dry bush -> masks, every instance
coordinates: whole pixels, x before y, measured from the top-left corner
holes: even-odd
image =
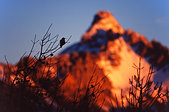
[[[1,101],[0,102],[0,109],[6,112],[12,112],[10,111],[17,112],[35,112],[39,111],[44,112],[62,112],[66,111],[77,112],[93,112],[97,111],[98,112],[102,110],[102,106],[104,102],[104,100],[98,106],[98,100],[100,96],[104,91],[103,85],[105,81],[105,77],[99,78],[97,80],[95,71],[91,76],[86,85],[84,89],[84,94],[81,94],[80,87],[76,90],[73,98],[67,98],[61,88],[63,85],[69,73],[64,74],[64,76],[60,76],[59,70],[60,70],[59,64],[63,61],[53,57],[56,52],[63,47],[63,45],[68,43],[71,37],[66,40],[65,39],[59,39],[58,35],[52,37],[50,31],[51,25],[41,40],[36,40],[36,35],[32,42],[32,46],[29,53],[25,53],[20,59],[16,66],[10,65],[6,59],[7,64],[7,68],[5,73],[6,77],[4,81],[0,85],[4,92],[0,94]],[[36,45],[39,43],[40,46],[39,51],[35,52],[36,50]],[[8,105],[9,108],[7,108],[3,105]]]
[[[20,112],[26,111],[30,112],[44,111],[44,112],[48,111],[52,111],[53,107],[53,100],[54,96],[51,96],[54,94],[49,94],[48,91],[53,84],[53,89],[54,87],[55,94],[61,86],[64,81],[63,79],[58,79],[57,75],[58,75],[56,71],[56,73],[52,73],[51,74],[50,69],[54,64],[57,65],[57,62],[53,63],[50,60],[58,50],[62,48],[63,45],[67,44],[69,40],[72,37],[69,37],[66,41],[64,37],[61,39],[59,39],[59,35],[53,36],[53,38],[50,32],[49,32],[52,25],[50,25],[50,26],[45,34],[40,41],[36,39],[36,34],[34,40],[32,40],[32,46],[29,53],[24,53],[24,54],[20,59],[20,61],[15,65],[17,66],[13,66],[9,64],[6,57],[5,57],[7,64],[7,68],[5,71],[6,78],[5,79],[2,83],[1,85],[3,90],[5,90],[8,94],[4,100],[5,100],[5,102],[9,104],[6,109],[6,107],[4,106],[0,108],[5,110],[5,112],[9,112],[13,111]],[[39,42],[40,47],[38,52],[34,52],[36,51],[36,46]],[[2,93],[0,97],[2,98],[4,94]],[[49,85],[48,89],[44,87]],[[3,102],[1,102],[1,107],[3,104]],[[63,44],[63,39],[64,38],[64,42]]]
[[[123,96],[123,92],[121,92],[121,103],[118,99],[117,102],[118,108],[112,108],[113,111],[131,112],[152,112],[159,109],[156,108],[158,108],[157,105],[161,105],[159,104],[163,103],[163,98],[164,96],[162,90],[162,83],[158,83],[158,82],[155,84],[153,83],[152,76],[154,72],[153,68],[154,67],[150,66],[148,74],[146,76],[142,77],[141,71],[144,67],[141,66],[141,57],[139,61],[139,66],[136,66],[135,63],[133,67],[137,70],[137,71],[136,75],[133,75],[129,80],[130,87],[129,88],[126,96]],[[124,106],[124,99],[127,103],[127,106]]]

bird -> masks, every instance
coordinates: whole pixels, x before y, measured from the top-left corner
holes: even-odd
[[[60,48],[62,48],[62,47],[65,43],[65,38],[63,36],[62,39],[60,41]]]

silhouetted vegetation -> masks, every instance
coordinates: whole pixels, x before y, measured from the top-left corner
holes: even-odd
[[[80,112],[93,112],[102,110],[102,104],[96,105],[97,100],[100,95],[104,91],[102,87],[104,82],[104,77],[99,80],[95,81],[92,79],[96,76],[94,72],[86,86],[84,94],[80,92],[82,88],[79,86],[78,90],[75,93],[73,98],[68,98],[64,95],[64,91],[60,90],[68,74],[60,75],[59,71],[59,67],[58,63],[63,60],[57,60],[53,61],[52,58],[54,55],[54,53],[64,46],[68,42],[71,37],[67,39],[63,37],[64,38],[59,39],[58,35],[52,37],[50,31],[51,25],[41,40],[36,40],[36,34],[34,40],[32,40],[32,47],[29,53],[27,55],[26,53],[21,57],[19,62],[14,66],[9,64],[6,58],[7,66],[5,72],[6,77],[4,81],[1,82],[1,90],[5,91],[0,94],[1,101],[0,106],[2,111],[7,112],[35,112],[39,111],[44,112],[61,112],[65,111]],[[39,42],[40,50],[36,53],[35,47]],[[51,69],[55,69],[54,73]]]
[[[137,70],[136,75],[133,75],[129,80],[130,87],[128,88],[127,93],[128,94],[123,95],[123,90],[121,90],[121,100],[117,100],[117,97],[116,100],[117,107],[112,107],[111,111],[114,112],[114,111],[121,112],[167,112],[168,110],[167,111],[169,101],[168,98],[168,87],[166,90],[162,89],[162,82],[159,83],[159,82],[154,83],[152,77],[153,73],[155,73],[152,66],[150,66],[148,74],[146,76],[142,76],[141,72],[144,67],[141,66],[141,57],[139,61],[139,66],[135,65],[135,63],[133,67]]]
[[[2,91],[0,94],[0,108],[2,112],[58,112],[63,112],[67,111],[72,112],[102,112],[104,111],[102,107],[105,103],[106,98],[100,102],[100,97],[105,91],[104,85],[107,77],[98,78],[96,72],[96,67],[93,73],[89,79],[86,86],[82,88],[81,86],[81,82],[79,82],[79,87],[74,92],[73,97],[67,96],[66,97],[64,89],[62,91],[62,87],[70,73],[61,73],[60,70],[59,63],[63,61],[58,59],[54,60],[52,58],[56,52],[69,42],[71,36],[67,39],[63,37],[60,40],[58,35],[52,37],[50,31],[51,25],[45,34],[40,41],[36,39],[36,34],[32,43],[32,47],[29,53],[23,55],[18,63],[14,66],[10,65],[6,58],[7,66],[4,73],[6,78],[2,81],[0,81],[0,90]],[[117,103],[117,107],[112,106],[110,111],[115,112],[153,112],[156,110],[160,111],[161,106],[165,112],[169,107],[169,92],[168,88],[164,91],[162,91],[162,83],[158,83],[154,84],[152,78],[154,72],[151,66],[146,77],[144,77],[140,74],[143,68],[141,65],[141,59],[139,62],[139,66],[133,66],[137,71],[136,75],[133,75],[129,80],[130,87],[125,95],[123,94],[123,90],[121,90],[121,100],[116,97],[113,100]],[[35,46],[39,43],[40,47],[39,51],[35,53]]]
[[[32,47],[29,53],[27,55],[26,53],[21,57],[19,62],[14,66],[10,65],[5,57],[7,64],[7,68],[5,74],[7,78],[2,82],[1,81],[2,90],[6,91],[8,93],[2,93],[1,98],[6,94],[8,95],[6,99],[2,99],[1,106],[4,106],[0,109],[6,112],[12,112],[10,111],[17,112],[32,112],[43,111],[41,112],[53,111],[53,104],[56,97],[59,97],[59,89],[62,85],[66,76],[62,78],[58,79],[58,73],[51,73],[50,70],[53,66],[53,65],[57,65],[57,61],[56,63],[54,63],[50,61],[51,57],[53,57],[55,52],[57,52],[63,45],[67,44],[69,40],[72,37],[69,37],[66,41],[64,37],[62,38],[62,43],[58,43],[59,39],[59,35],[52,37],[50,32],[49,31],[52,25],[50,25],[50,26],[45,34],[41,40],[36,40],[36,34],[34,40],[32,40]],[[34,52],[36,51],[35,47],[39,42],[40,48],[39,52]],[[40,65],[44,67],[43,71],[39,69]],[[64,38],[64,42],[63,44],[63,39]],[[53,92],[48,92],[51,91]]]

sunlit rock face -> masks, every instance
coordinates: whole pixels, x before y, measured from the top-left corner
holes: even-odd
[[[92,24],[88,30],[82,37],[82,41],[85,41],[89,39],[89,41],[91,37],[99,31],[97,30],[103,30],[105,31],[112,30],[112,32],[116,33],[120,33],[120,34],[124,33],[124,29],[122,28],[118,22],[112,15],[109,11],[99,11],[95,16],[93,21]]]
[[[0,80],[3,80],[4,78],[4,68],[2,62],[0,65]]]
[[[110,12],[106,11],[101,11],[96,14],[92,23],[89,29],[83,34],[81,42],[76,44],[69,48],[64,50],[62,53],[64,54],[74,52],[76,52],[76,54],[80,54],[80,52],[87,52],[92,55],[95,56],[95,64],[100,68],[103,70],[103,74],[106,75],[106,76],[111,83],[112,88],[111,89],[112,94],[120,95],[120,91],[121,89],[126,90],[129,86],[129,81],[128,83],[129,78],[135,74],[136,74],[136,69],[132,67],[134,63],[135,64],[138,65],[139,63],[139,58],[142,57],[141,63],[144,68],[141,73],[142,73],[142,77],[147,75],[149,70],[150,65],[153,65],[156,71],[158,71],[154,74],[153,78],[155,82],[160,81],[164,81],[166,85],[168,81],[168,75],[159,75],[162,74],[169,74],[167,70],[166,69],[168,69],[169,59],[169,52],[168,48],[167,48],[156,41],[150,41],[146,39],[146,37],[131,30],[124,30]],[[165,70],[161,69],[165,67]]]
[[[169,64],[169,49],[166,47],[162,45],[162,44],[155,40],[151,41],[151,42],[146,39],[147,38],[142,35],[132,31],[133,30],[126,30],[125,35],[125,39],[127,43],[131,46],[136,53],[143,57],[147,59],[147,61],[158,69],[162,68],[163,67],[167,64]]]
[[[138,65],[140,56],[141,58],[141,64],[144,68],[141,73],[142,77],[148,74],[148,72],[150,65],[154,65],[156,72],[153,76],[153,81],[163,81],[165,85],[168,85],[169,76],[169,52],[168,48],[164,46],[155,40],[150,42],[142,35],[135,32],[131,30],[127,30],[123,29],[118,22],[109,11],[99,11],[95,16],[93,21],[89,29],[84,33],[80,42],[75,44],[64,50],[57,56],[47,59],[46,58],[46,63],[54,63],[52,67],[49,69],[42,65],[37,66],[37,73],[36,78],[34,75],[30,76],[33,81],[41,77],[44,71],[42,70],[51,71],[51,78],[55,79],[55,76],[58,71],[59,77],[63,77],[67,75],[67,77],[64,82],[62,89],[64,92],[65,96],[71,99],[79,88],[81,90],[80,94],[85,94],[85,90],[91,77],[94,76],[92,81],[102,80],[103,76],[105,81],[103,85],[104,92],[98,100],[98,105],[100,105],[104,99],[106,103],[102,106],[104,110],[108,110],[112,105],[113,99],[115,95],[120,99],[120,92],[122,88],[124,91],[129,87],[129,78],[136,74],[136,69],[132,67],[133,64]],[[16,65],[15,69],[19,69],[19,66],[23,67],[24,59]],[[112,102],[109,102],[111,98]]]

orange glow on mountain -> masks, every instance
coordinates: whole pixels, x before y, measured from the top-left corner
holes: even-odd
[[[93,35],[94,34],[96,34],[98,30],[102,30],[106,31],[111,30],[113,31],[111,32],[123,34],[124,33],[124,29],[122,28],[118,22],[112,15],[109,11],[101,11],[97,13],[93,21],[92,25],[88,30],[82,37],[82,41],[84,41],[91,38]]]
[[[168,68],[169,56],[169,51],[166,47],[161,45],[159,42],[155,41],[150,42],[142,35],[135,32],[131,30],[126,30],[122,28],[118,22],[112,15],[109,11],[101,11],[96,14],[93,22],[89,29],[82,37],[82,41],[68,48],[60,54],[56,56],[46,57],[40,57],[39,59],[31,57],[24,57],[15,65],[6,65],[0,66],[0,75],[5,75],[5,80],[9,85],[17,78],[23,80],[29,81],[32,85],[30,86],[34,87],[38,86],[41,89],[47,94],[52,95],[47,99],[52,99],[53,93],[58,95],[55,104],[65,104],[61,100],[65,99],[68,103],[64,108],[71,108],[71,102],[75,103],[82,100],[86,100],[97,98],[96,106],[102,105],[102,110],[108,111],[113,106],[118,107],[116,100],[121,101],[121,90],[123,90],[123,95],[129,98],[128,93],[129,87],[131,86],[129,83],[129,79],[133,76],[137,74],[137,69],[132,66],[139,66],[139,59],[141,59],[141,67],[145,67],[141,71],[141,78],[146,77],[149,72],[150,65],[154,65],[157,71],[152,74],[152,80],[155,81],[151,84],[154,86],[156,81],[160,80],[164,81],[163,87],[169,86]],[[127,106],[127,102],[128,101],[124,100],[124,106]],[[156,90],[152,95],[152,96],[158,92]],[[56,89],[57,85],[61,86]],[[23,76],[28,75],[26,78]]]

